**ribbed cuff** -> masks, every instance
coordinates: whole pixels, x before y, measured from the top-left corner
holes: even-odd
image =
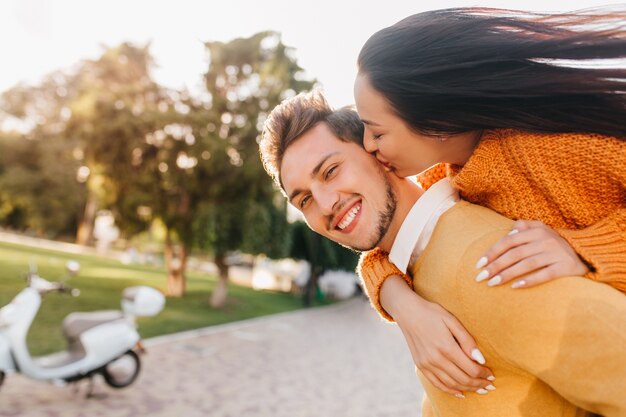
[[[569,242],[572,247],[578,254],[592,269],[587,277],[597,281],[604,282],[613,286],[621,291],[626,292],[626,245],[625,232],[621,230],[613,219],[607,218],[587,228],[578,230],[570,230],[560,229],[556,231]]]
[[[380,303],[380,293],[382,285],[388,277],[395,275],[401,276],[412,289],[412,280],[408,275],[404,274],[389,261],[387,253],[379,249],[375,249],[361,256],[357,270],[366,290],[366,292],[372,305],[384,319],[391,322],[395,321],[392,316],[387,313]]]
[[[426,171],[416,176],[417,182],[419,183],[423,190],[427,190],[431,186],[447,176],[448,175],[449,167],[446,163],[439,163]]]

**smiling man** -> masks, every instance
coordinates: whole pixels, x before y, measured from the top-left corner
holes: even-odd
[[[327,123],[319,123],[296,140],[285,154],[282,161],[282,170],[289,172],[297,172],[305,174],[281,177],[281,181],[291,203],[304,213],[310,227],[317,232],[341,244],[361,251],[379,247],[389,250],[391,246],[393,233],[388,233],[389,229],[396,230],[401,216],[395,216],[396,210],[406,211],[418,197],[419,189],[405,181],[385,175],[381,172],[381,168],[371,156],[364,152],[359,152],[359,145],[351,141],[337,140],[337,135],[332,131],[332,119]],[[403,199],[400,208],[395,195],[396,189],[414,197]],[[301,155],[308,155],[303,161]]]
[[[265,124],[260,148],[263,164],[293,205],[301,211],[310,227],[325,237],[357,250],[367,250],[377,247],[396,255],[395,262],[404,264],[410,273],[415,291],[426,299],[440,304],[459,319],[476,338],[497,379],[498,389],[485,396],[486,389],[495,390],[490,380],[485,379],[483,386],[461,398],[456,398],[435,388],[420,374],[429,401],[424,403],[423,416],[553,416],[570,417],[587,415],[585,409],[607,416],[626,416],[626,297],[613,288],[581,277],[568,277],[525,291],[516,291],[508,287],[492,288],[474,285],[475,259],[510,231],[513,222],[487,209],[459,200],[457,193],[445,179],[423,192],[415,183],[386,172],[362,146],[363,127],[356,113],[350,109],[332,110],[318,91],[290,98],[273,110]]]

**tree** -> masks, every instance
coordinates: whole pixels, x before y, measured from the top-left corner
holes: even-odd
[[[286,207],[284,197],[276,198],[276,190],[271,180],[264,172],[258,153],[258,142],[262,125],[270,110],[284,99],[301,91],[312,88],[314,81],[305,80],[302,68],[298,66],[292,50],[283,44],[278,34],[273,32],[261,32],[249,38],[240,38],[227,43],[210,41],[205,44],[210,57],[210,67],[205,75],[206,87],[210,98],[209,109],[213,120],[209,121],[210,130],[205,138],[220,145],[214,159],[223,161],[224,175],[206,179],[206,193],[209,197],[205,200],[198,224],[198,243],[201,247],[212,251],[219,271],[219,280],[210,300],[213,307],[222,306],[226,301],[228,269],[225,259],[228,251],[244,248],[250,253],[264,253],[275,256],[285,253],[287,240]]]
[[[152,58],[149,52],[149,45],[138,47],[125,42],[116,47],[106,49],[99,59],[83,61],[77,68],[72,85],[74,90],[72,99],[68,105],[71,114],[64,135],[79,142],[85,174],[83,179],[86,183],[88,194],[83,216],[77,235],[77,244],[88,244],[92,242],[94,220],[97,209],[107,207],[117,208],[118,203],[125,200],[128,187],[137,153],[144,142],[147,134],[156,130],[163,118],[158,110],[166,100],[163,90],[151,77]],[[145,222],[128,221],[125,225],[127,231],[145,227]],[[118,210],[117,221],[124,221]],[[136,194],[142,190],[132,189]]]
[[[42,236],[53,237],[65,236],[75,233],[77,226],[77,219],[85,198],[85,188],[75,180],[80,163],[76,158],[77,153],[76,143],[66,140],[63,133],[70,113],[68,105],[74,96],[74,78],[70,72],[57,71],[46,76],[38,86],[17,85],[0,95],[0,123],[4,128],[0,135],[0,225],[23,231],[29,231]]]
[[[163,88],[151,79],[152,60],[148,48],[124,44],[106,51],[100,59],[83,65],[79,97],[76,101],[69,130],[85,145],[85,162],[91,169],[90,197],[98,206],[112,208],[121,229],[131,235],[146,228],[152,221],[159,220],[165,227],[164,256],[168,272],[167,293],[171,296],[182,296],[185,292],[185,271],[189,248],[193,241],[192,223],[198,207],[204,198],[202,187],[205,178],[223,174],[224,170],[219,163],[203,164],[198,161],[208,161],[212,153],[219,153],[215,146],[202,138],[202,133],[206,128],[206,110],[203,103],[193,100],[184,92]],[[91,225],[93,211],[88,203],[86,213],[86,228]]]
[[[72,116],[68,124],[67,134],[82,143],[85,164],[89,174],[87,181],[88,199],[77,241],[84,244],[91,241],[94,216],[97,208],[110,208],[115,214],[117,224],[127,236],[146,229],[154,220],[160,220],[166,227],[164,255],[168,272],[167,293],[172,296],[182,296],[185,291],[184,273],[187,259],[193,214],[199,201],[199,181],[205,170],[196,167],[199,156],[209,148],[196,141],[194,131],[200,112],[190,113],[191,106],[196,106],[184,92],[169,90],[158,85],[151,77],[153,62],[148,45],[140,47],[124,43],[116,47],[107,49],[99,59],[85,62],[80,66],[77,76],[77,95],[71,104]]]
[[[185,267],[190,248],[196,245],[213,253],[221,276],[211,302],[215,306],[224,305],[228,267],[225,261],[228,251],[244,249],[252,253],[278,253],[286,249],[285,200],[275,198],[275,190],[270,179],[263,171],[258,154],[257,137],[266,113],[284,97],[311,86],[311,82],[297,80],[302,72],[276,33],[264,33],[227,43],[206,43],[212,60],[206,76],[207,96],[201,99],[192,98],[186,92],[166,90],[149,79],[151,61],[147,48],[136,48],[125,44],[107,51],[102,58],[83,67],[78,97],[75,101],[69,131],[85,145],[85,162],[94,178],[98,178],[99,189],[106,189],[110,202],[99,197],[99,205],[112,207],[118,215],[120,228],[128,232],[139,230],[155,219],[161,220],[166,229],[164,253],[168,270],[168,295],[182,296],[185,291]]]
[[[0,98],[1,109],[0,122],[8,122],[18,126],[23,132],[22,138],[40,141],[45,148],[52,147],[55,139],[67,145],[76,161],[80,163],[77,177],[87,192],[82,219],[77,232],[77,242],[81,244],[91,243],[94,216],[98,208],[115,205],[131,170],[132,152],[138,143],[143,142],[146,134],[155,130],[160,118],[153,117],[166,98],[163,90],[152,79],[150,73],[152,59],[149,53],[149,45],[138,47],[124,43],[117,47],[106,49],[99,59],[82,61],[70,70],[55,72],[46,76],[39,86],[18,85],[3,94]],[[75,162],[71,167],[76,170]]]

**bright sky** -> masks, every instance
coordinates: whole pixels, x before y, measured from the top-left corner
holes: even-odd
[[[227,41],[239,37],[247,37],[264,30],[280,31],[284,43],[296,49],[296,57],[309,76],[320,81],[331,103],[340,106],[352,103],[352,85],[356,72],[355,61],[361,46],[372,33],[407,16],[427,9],[466,6],[479,6],[549,11],[566,11],[608,4],[606,0],[542,0],[439,0],[428,3],[416,0],[318,0],[305,2],[296,0],[175,0],[1,0],[0,5],[0,59],[3,64],[0,73],[0,92],[21,81],[34,84],[44,74],[69,67],[83,59],[97,58],[103,50],[102,45],[113,46],[125,41],[143,44],[151,40],[151,50],[159,66],[155,73],[156,80],[167,86],[197,91],[201,83],[201,75],[208,65],[202,41]]]

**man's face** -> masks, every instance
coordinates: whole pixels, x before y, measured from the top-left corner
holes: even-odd
[[[377,246],[386,234],[393,219],[397,203],[391,181],[376,160],[356,143],[340,141],[325,123],[320,123],[291,144],[285,152],[280,169],[280,174],[284,189],[291,203],[302,212],[309,226],[318,233],[345,246],[362,251],[371,249]]]

